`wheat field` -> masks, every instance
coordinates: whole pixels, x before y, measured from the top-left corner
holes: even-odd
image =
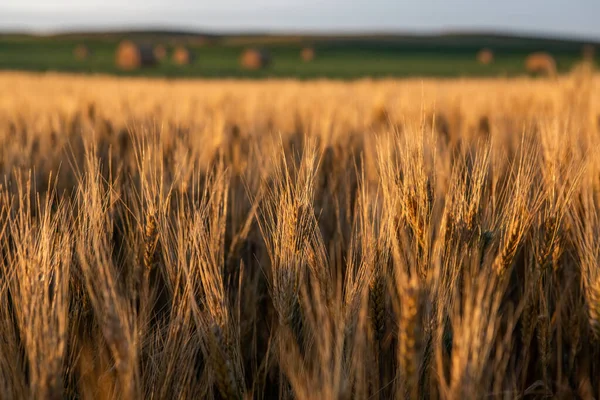
[[[0,73],[0,273],[0,392],[5,399],[207,399],[569,398],[600,398],[600,77],[583,67],[554,80],[528,78],[324,81],[177,81],[50,74]]]

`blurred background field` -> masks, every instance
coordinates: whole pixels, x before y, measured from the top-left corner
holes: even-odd
[[[215,35],[160,31],[138,31],[140,32],[77,33],[46,35],[0,34],[0,70],[53,71],[125,75],[216,78],[239,77],[251,78],[278,77],[306,79],[317,78],[351,79],[363,77],[416,77],[518,76],[525,74],[525,59],[529,53],[540,51],[548,52],[555,58],[558,73],[566,73],[581,59],[586,48],[599,48],[598,44],[590,41],[479,34],[411,35],[310,35],[306,36],[288,35],[271,36],[265,35]],[[153,46],[163,45],[167,56],[150,67],[124,71],[115,65],[115,52],[120,41],[126,39]],[[243,69],[239,61],[241,53],[248,48],[260,48],[270,53],[272,61],[267,67],[254,70]],[[172,54],[176,46],[184,46],[194,54],[194,60],[190,64],[180,65],[173,61]],[[487,48],[493,52],[493,61],[486,65],[477,59],[477,52]],[[314,58],[308,62],[301,60],[301,50],[307,47],[314,50]],[[75,48],[83,45],[90,53],[79,58],[74,55]]]

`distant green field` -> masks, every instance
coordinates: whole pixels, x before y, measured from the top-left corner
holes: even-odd
[[[252,37],[237,41],[223,37],[202,45],[187,38],[188,46],[196,53],[196,63],[180,67],[168,60],[156,66],[129,72],[119,71],[114,64],[114,53],[120,37],[99,35],[43,37],[0,35],[0,69],[40,71],[56,71],[126,75],[181,77],[247,77],[334,78],[347,79],[363,77],[395,77],[426,76],[445,77],[470,76],[513,76],[525,73],[523,65],[526,55],[534,51],[548,51],[555,57],[560,72],[568,71],[581,57],[582,42],[493,36],[455,35],[419,37],[415,36],[347,37],[326,37],[292,40],[256,38],[256,42],[271,52],[273,63],[266,69],[258,71],[246,71],[239,66],[238,58],[243,49],[253,45]],[[489,66],[477,64],[475,54],[483,47],[492,48],[496,60]],[[94,56],[84,61],[77,61],[73,55],[73,48],[79,44],[86,44],[92,51]],[[317,56],[314,61],[307,63],[301,62],[299,54],[305,43],[310,43],[316,50]],[[155,43],[171,43],[179,38],[155,35],[138,38]]]

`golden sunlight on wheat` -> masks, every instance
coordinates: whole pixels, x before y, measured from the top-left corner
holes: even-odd
[[[190,398],[257,399],[518,398],[598,398],[600,394],[600,155],[600,78],[584,67],[559,78],[319,81],[197,81],[2,72],[0,83],[0,391],[8,398]]]

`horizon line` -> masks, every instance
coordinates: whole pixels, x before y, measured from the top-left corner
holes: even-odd
[[[403,30],[395,28],[383,29],[347,28],[320,29],[286,28],[259,28],[233,29],[224,28],[218,29],[210,28],[204,29],[196,27],[182,26],[175,27],[163,24],[134,24],[130,25],[98,26],[93,27],[72,25],[58,28],[37,30],[29,27],[18,27],[6,29],[0,28],[0,35],[51,36],[86,34],[152,33],[175,33],[184,35],[213,36],[304,36],[308,37],[329,36],[343,36],[347,37],[360,36],[403,36],[426,37],[459,35],[482,36],[489,36],[569,41],[576,41],[600,43],[600,39],[589,35],[556,33],[541,30],[486,28],[463,28],[417,29]]]

